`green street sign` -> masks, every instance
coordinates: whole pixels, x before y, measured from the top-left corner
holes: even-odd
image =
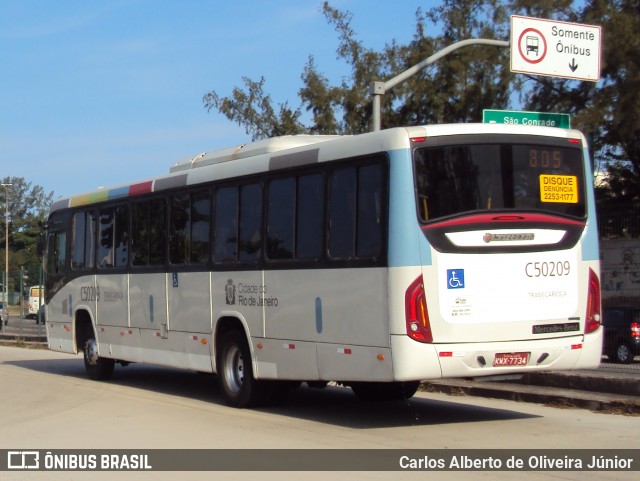
[[[547,113],[520,111],[510,111],[483,109],[483,123],[494,123],[515,125],[536,126],[542,126],[564,128],[570,128],[570,114]]]

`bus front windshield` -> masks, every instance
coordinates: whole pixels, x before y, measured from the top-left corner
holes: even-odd
[[[582,150],[575,146],[505,143],[470,143],[419,148],[414,152],[414,165],[419,219],[424,223],[450,216],[491,210],[512,211],[535,211],[584,219],[586,214],[585,181]]]

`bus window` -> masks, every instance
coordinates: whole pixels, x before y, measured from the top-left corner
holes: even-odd
[[[48,235],[47,249],[46,266],[46,271],[49,276],[53,277],[61,275],[65,272],[66,264],[66,232],[49,232]]]
[[[349,259],[355,257],[356,219],[356,169],[351,167],[337,169],[333,172],[331,177],[329,207],[329,256],[334,259]]]
[[[422,223],[443,217],[472,211],[513,209],[523,211],[535,210],[583,218],[586,213],[584,190],[584,174],[581,149],[569,147],[522,144],[470,144],[420,148],[415,153],[415,173],[417,189],[418,212]],[[553,182],[567,181],[574,186],[572,199],[566,194],[552,198],[543,196],[541,185],[548,177]]]
[[[296,257],[301,260],[314,260],[322,257],[324,233],[325,206],[324,195],[324,177],[320,174],[313,174],[299,177],[298,185],[297,223],[296,238],[297,242],[296,249]]]
[[[133,203],[131,207],[132,226],[131,245],[131,263],[135,266],[156,266],[164,264],[165,238],[165,204],[163,198]]]
[[[267,243],[267,257],[270,259],[292,259],[294,255],[295,209],[296,189],[296,180],[292,178],[274,180],[269,184],[268,193]]]
[[[214,257],[216,262],[221,263],[235,262],[237,260],[238,250],[237,244],[238,242],[237,232],[238,220],[238,187],[224,187],[217,189],[215,197],[215,225],[214,248]]]
[[[240,192],[240,231],[239,256],[241,262],[254,262],[260,259],[262,243],[261,233],[262,229],[262,186],[259,184],[249,184],[241,187]]]
[[[72,269],[89,269],[94,267],[95,251],[96,223],[96,217],[94,211],[76,212],[73,217],[72,229],[71,233],[72,237],[71,246],[71,265]]]
[[[191,264],[199,264],[207,262],[209,258],[209,245],[211,222],[211,200],[209,191],[192,194],[191,203],[191,225],[190,254],[189,259]]]

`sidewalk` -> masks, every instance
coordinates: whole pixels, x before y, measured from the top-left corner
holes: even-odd
[[[445,379],[423,382],[423,389],[429,392],[439,392],[454,395],[466,395],[545,404],[560,407],[571,407],[587,409],[600,412],[633,415],[640,415],[640,362],[623,366],[604,362],[599,369],[574,371],[539,372],[511,376],[507,378]],[[0,342],[9,345],[24,345],[35,348],[47,348],[46,330],[44,325],[38,324],[32,319],[22,319],[22,326],[19,318],[12,316],[0,332]]]

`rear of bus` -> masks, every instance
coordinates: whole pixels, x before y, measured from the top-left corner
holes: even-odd
[[[43,286],[34,286],[29,288],[28,299],[28,313],[29,317],[37,317],[41,304],[44,300],[44,290]]]
[[[408,128],[411,148],[414,190],[413,206],[420,230],[420,268],[404,269],[404,332],[392,338],[397,379],[441,377],[470,377],[536,370],[589,368],[598,366],[601,355],[599,256],[591,172],[585,138],[577,131],[539,127],[519,127],[496,125],[442,126]]]

